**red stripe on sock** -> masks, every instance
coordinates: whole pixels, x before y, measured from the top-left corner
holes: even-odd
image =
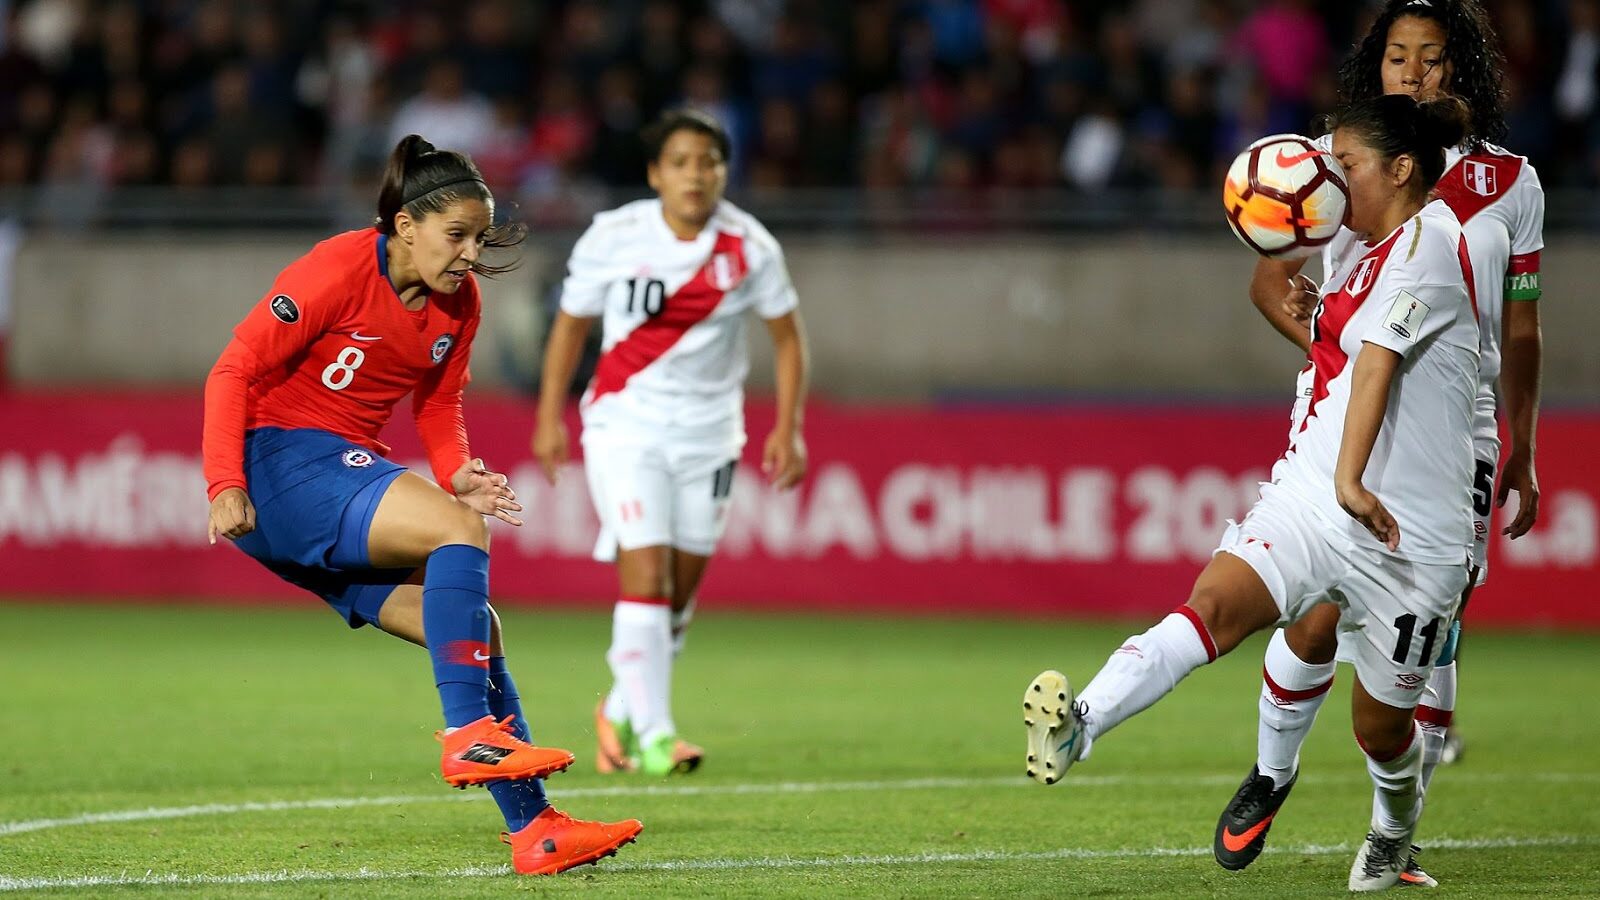
[[[1271,693],[1277,698],[1285,702],[1295,702],[1311,699],[1327,692],[1331,687],[1333,681],[1331,677],[1324,683],[1305,690],[1292,690],[1284,688],[1273,679],[1267,669],[1263,667],[1263,679]]]
[[[670,604],[670,599],[666,597],[654,596],[647,597],[643,596],[619,595],[619,602],[628,602],[649,605],[665,606]]]
[[[1411,747],[1415,740],[1418,729],[1414,726],[1403,743],[1392,753],[1381,755],[1373,753],[1362,740],[1359,734],[1355,735],[1358,745],[1367,756],[1377,762],[1382,763],[1390,762],[1405,754]]]
[[[1208,657],[1208,662],[1213,661],[1217,658],[1217,652],[1215,644],[1207,628],[1196,611],[1186,605],[1181,605],[1173,611],[1187,618],[1196,631],[1201,640]]]
[[[1443,710],[1423,705],[1418,705],[1415,717],[1419,723],[1441,727],[1448,727],[1453,719],[1453,710]]]

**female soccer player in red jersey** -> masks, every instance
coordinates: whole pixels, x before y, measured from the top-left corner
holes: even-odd
[[[461,411],[471,344],[479,324],[480,298],[475,275],[502,271],[480,260],[483,249],[517,243],[521,228],[493,224],[493,199],[471,160],[410,135],[396,146],[384,175],[375,227],[330,237],[286,268],[239,326],[207,379],[203,461],[210,495],[210,539],[221,535],[289,582],[320,595],[355,628],[368,624],[428,648],[444,711],[441,768],[445,782],[458,787],[484,783],[504,812],[516,871],[546,875],[600,859],[633,840],[643,827],[634,819],[611,824],[573,820],[549,806],[541,779],[572,764],[570,752],[533,746],[506,663],[499,621],[488,602],[488,515],[518,526],[520,509],[505,478],[471,457]],[[389,461],[379,435],[398,402],[408,393],[437,485]]]
[[[1339,73],[1341,94],[1353,100],[1397,93],[1425,99],[1449,92],[1467,101],[1473,113],[1468,139],[1447,153],[1447,169],[1435,191],[1458,215],[1471,259],[1482,350],[1474,429],[1474,577],[1460,598],[1463,611],[1474,587],[1487,579],[1492,501],[1504,504],[1511,489],[1519,492],[1518,514],[1502,532],[1514,539],[1528,533],[1537,519],[1539,491],[1534,462],[1541,351],[1539,267],[1544,208],[1538,177],[1528,161],[1495,145],[1505,137],[1503,58],[1485,12],[1475,0],[1390,0]],[[1217,860],[1230,869],[1244,868],[1261,852],[1272,818],[1294,785],[1300,750],[1334,677],[1339,608],[1327,603],[1273,636],[1264,662],[1257,763],[1222,814],[1218,825]],[[1424,790],[1446,752],[1456,698],[1456,653],[1461,617],[1457,612],[1416,715],[1422,726]],[[1308,320],[1313,299],[1292,284],[1286,298],[1282,286],[1297,276],[1303,262],[1258,261],[1250,297],[1277,329],[1304,349],[1309,346]],[[1511,445],[1496,490],[1493,478],[1501,447],[1496,418],[1497,404],[1504,410]],[[1437,884],[1413,859],[1402,878],[1410,884]],[[1254,833],[1254,839],[1235,851],[1222,844],[1223,833]],[[1351,237],[1347,230],[1328,248],[1330,254]]]
[[[808,356],[795,296],[778,243],[756,219],[723,199],[730,143],[719,122],[697,111],[668,112],[646,132],[649,182],[658,196],[601,213],[575,246],[545,356],[534,452],[552,480],[568,454],[569,440],[562,416],[577,357],[594,319],[603,318],[604,349],[582,407],[586,475],[602,528],[595,558],[616,563],[620,590],[608,659],[615,684],[596,712],[597,766],[604,773],[636,768],[650,775],[692,770],[702,757],[701,749],[678,739],[670,708],[671,671],[693,608],[694,596],[726,521],[736,461],[745,442],[742,384],[748,367],[744,322],[751,309],[762,318],[774,343],[778,419],[762,450],[763,472],[781,490],[803,478],[807,453],[800,433]]]
[[[1053,784],[1112,728],[1162,698],[1193,670],[1232,649],[1253,632],[1302,618],[1321,598],[1339,602],[1356,672],[1351,715],[1374,788],[1371,828],[1351,868],[1348,887],[1358,892],[1396,885],[1410,857],[1410,840],[1421,815],[1421,756],[1412,714],[1468,578],[1472,535],[1473,409],[1478,380],[1480,337],[1470,289],[1470,264],[1459,220],[1449,206],[1430,195],[1445,167],[1446,150],[1464,137],[1469,113],[1455,97],[1420,103],[1408,96],[1383,96],[1353,103],[1331,117],[1332,153],[1346,171],[1351,197],[1348,225],[1359,236],[1342,247],[1322,290],[1312,328],[1313,391],[1301,425],[1245,520],[1229,528],[1186,603],[1146,632],[1128,638],[1076,698],[1061,672],[1041,672],[1023,694],[1030,777]],[[1248,831],[1227,839],[1237,847],[1255,837]]]

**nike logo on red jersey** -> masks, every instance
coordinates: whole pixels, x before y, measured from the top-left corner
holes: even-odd
[[[363,335],[358,332],[353,332],[350,336],[353,340],[367,342],[383,340],[381,336],[367,336]]]

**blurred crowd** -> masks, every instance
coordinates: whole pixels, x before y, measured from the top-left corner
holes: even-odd
[[[734,184],[753,188],[1205,187],[1237,149],[1263,133],[1306,130],[1309,118],[1333,104],[1333,69],[1370,22],[1371,6],[1358,0],[824,0],[352,2],[348,0],[0,0],[0,184],[342,187],[375,179],[396,139],[410,132],[473,155],[494,187],[531,198],[590,187],[639,185],[645,167],[637,130],[663,107],[688,103],[718,115],[734,136]],[[1511,149],[1534,157],[1548,186],[1600,184],[1600,15],[1596,0],[1488,0],[1509,60]]]

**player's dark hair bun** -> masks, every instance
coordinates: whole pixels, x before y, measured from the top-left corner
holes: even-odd
[[[1465,102],[1454,96],[1442,95],[1438,98],[1421,102],[1416,105],[1417,123],[1416,129],[1419,146],[1434,146],[1444,149],[1457,146],[1464,140],[1470,129],[1471,113]]]
[[[395,232],[395,218],[402,210],[419,220],[431,214],[442,212],[454,203],[467,199],[477,199],[493,207],[493,197],[479,170],[467,155],[455,151],[439,150],[418,134],[410,134],[401,139],[392,152],[386,167],[378,199],[375,227],[383,234],[393,236]],[[519,223],[501,223],[490,228],[484,239],[484,247],[506,247],[520,243],[527,233],[525,227]],[[472,267],[479,275],[495,275],[515,268],[516,262],[506,266],[492,266],[480,261]]]
[[[1461,143],[1470,131],[1471,113],[1466,103],[1457,97],[1445,95],[1433,100],[1419,102],[1409,95],[1396,94],[1374,97],[1350,103],[1322,120],[1325,130],[1343,129],[1357,134],[1363,142],[1389,161],[1403,154],[1412,156],[1419,168],[1419,177],[1413,188],[1425,192],[1432,188],[1444,171],[1445,150]]]

